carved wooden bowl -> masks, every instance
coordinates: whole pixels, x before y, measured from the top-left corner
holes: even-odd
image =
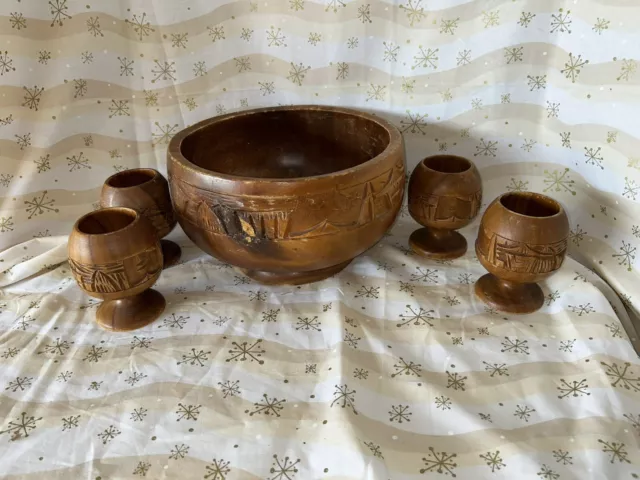
[[[154,169],[148,168],[137,168],[122,171],[110,176],[103,185],[100,199],[102,207],[126,207],[135,209],[150,220],[158,235],[161,239],[170,233],[177,224],[172,205],[167,181],[161,173]],[[161,245],[163,256],[163,267],[167,268],[177,263],[181,254],[181,249],[176,243],[169,240],[161,240]]]
[[[482,198],[482,184],[480,175],[475,165],[465,158],[453,155],[434,155],[426,158],[416,166],[410,178],[408,190],[408,206],[411,216],[424,227],[413,232],[408,241],[413,251],[423,256],[438,259],[451,259],[463,256],[467,249],[466,237],[455,231],[469,224],[478,213]]]
[[[400,133],[392,124],[376,116],[350,109],[324,106],[286,106],[245,111],[205,120],[178,133],[171,141],[168,152],[169,183],[178,220],[187,235],[204,251],[239,268],[248,276],[266,284],[301,284],[323,279],[341,270],[355,257],[374,245],[392,224],[401,206],[404,189],[404,149]]]
[[[536,311],[543,305],[544,297],[542,290],[536,283],[544,280],[560,268],[566,255],[569,226],[567,215],[563,208],[558,202],[547,196],[530,192],[515,192],[501,195],[492,202],[484,213],[476,242],[476,253],[481,263],[490,273],[483,276],[476,282],[475,292],[483,301],[498,310],[513,313],[530,313]]]
[[[96,311],[96,320],[104,328],[116,331],[132,330],[144,326],[156,319],[165,309],[165,299],[160,293],[149,288],[154,285],[162,270],[162,257],[159,239],[150,221],[133,209],[115,207],[95,211],[81,217],[74,226],[69,239],[68,248],[70,269],[79,287],[89,295],[104,300]]]

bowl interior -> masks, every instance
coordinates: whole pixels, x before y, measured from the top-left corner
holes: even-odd
[[[516,193],[508,194],[501,197],[500,201],[503,206],[509,210],[518,214],[533,217],[549,217],[560,213],[560,205],[551,198],[540,195],[535,195]]]
[[[470,161],[462,157],[451,155],[436,155],[438,156],[427,157],[422,161],[423,165],[432,170],[443,173],[461,173],[470,169],[472,165]]]
[[[156,172],[151,169],[132,169],[130,170],[126,170],[113,175],[107,179],[106,184],[114,188],[126,188],[138,186],[153,180]]]
[[[121,230],[129,225],[135,220],[136,216],[135,211],[127,209],[103,209],[88,214],[81,219],[78,224],[77,229],[82,233],[90,235],[109,234]]]
[[[390,142],[389,133],[382,125],[363,117],[346,113],[317,110],[282,110],[250,113],[221,120],[194,132],[185,138],[181,144],[181,153],[189,161],[202,168],[224,174],[242,177],[265,178],[293,178],[323,175],[347,169],[363,163],[382,153]]]

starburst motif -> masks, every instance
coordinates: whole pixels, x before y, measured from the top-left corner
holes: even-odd
[[[68,166],[70,167],[69,171],[72,172],[76,170],[85,169],[89,169],[93,168],[89,164],[89,159],[84,156],[83,152],[80,151],[78,155],[74,155],[70,157],[67,157],[68,162]]]
[[[628,177],[625,177],[625,184],[624,189],[622,195],[627,198],[631,198],[632,200],[636,200],[636,196],[638,195],[640,189],[640,185],[637,184],[635,180],[629,180]]]
[[[468,376],[461,376],[459,373],[446,371],[447,377],[447,388],[451,388],[454,390],[460,390],[465,391],[465,382]]]
[[[81,53],[81,59],[82,63],[86,64],[90,64],[92,63],[94,58],[92,53],[88,51],[85,51]]]
[[[254,31],[248,28],[242,28],[240,38],[248,42],[251,38],[253,34]]]
[[[161,125],[157,122],[155,122],[155,126],[158,131],[152,132],[152,142],[154,146],[161,144],[168,144],[175,133],[177,133],[179,126],[178,124],[171,125],[169,124]]]
[[[295,11],[304,10],[304,0],[289,0],[289,3],[290,9]]]
[[[266,393],[262,395],[262,400],[258,402],[254,403],[254,410],[250,412],[246,409],[245,413],[249,413],[250,417],[256,414],[263,414],[268,416],[272,415],[280,418],[280,413],[284,408],[285,399],[279,400],[276,397],[270,398]]]
[[[248,56],[241,56],[243,57],[238,57],[234,58],[235,63],[237,70],[238,68],[238,73],[241,73],[245,71],[249,71],[251,70],[251,66],[250,57]]]
[[[479,455],[480,458],[484,460],[487,465],[491,468],[491,472],[493,473],[497,470],[499,470],[503,467],[506,467],[506,464],[503,463],[503,460],[500,455],[500,451],[496,450],[495,452],[488,452],[483,455]]]
[[[218,460],[214,458],[211,464],[205,467],[206,471],[204,478],[206,480],[224,480],[231,470],[229,469],[230,462],[223,459]]]
[[[267,42],[268,46],[274,46],[276,47],[287,46],[285,42],[286,38],[280,27],[277,29],[272,25],[268,31],[267,29]]]
[[[104,35],[102,32],[100,23],[99,18],[98,16],[94,17],[89,17],[86,22],[86,25],[89,33],[95,37],[99,36],[104,37]]]
[[[529,351],[528,340],[520,340],[516,338],[512,340],[508,337],[505,337],[505,339],[501,344],[503,348],[500,352],[508,352],[517,354],[522,353],[529,355]]]
[[[259,86],[260,86],[260,90],[263,96],[264,96],[275,93],[275,91],[274,82],[258,82]]]
[[[481,110],[483,106],[483,104],[482,99],[478,98],[475,98],[471,100],[471,105],[472,109],[477,110]]]
[[[439,48],[434,49],[428,48],[426,52],[423,47],[419,44],[419,51],[414,57],[414,64],[411,68],[413,69],[418,68],[425,68],[432,67],[433,69],[437,69],[438,56]]]
[[[621,443],[613,442],[607,442],[599,438],[598,441],[602,446],[602,451],[607,454],[611,455],[609,460],[611,464],[615,463],[617,461],[620,463],[626,462],[627,463],[632,463],[627,459],[628,453],[625,449],[625,444]]]
[[[621,365],[612,362],[610,365],[604,362],[600,362],[602,366],[606,367],[605,373],[609,378],[612,386],[624,388],[626,390],[631,390],[636,392],[640,392],[640,377],[634,377],[634,373],[631,369],[631,365],[628,361]]]
[[[425,468],[420,468],[420,473],[423,474],[427,472],[436,472],[440,474],[450,475],[454,478],[456,475],[454,471],[457,465],[454,460],[458,455],[454,453],[450,454],[446,452],[436,452],[433,447],[429,446],[428,449],[431,453],[429,453],[427,458],[423,457],[422,460],[425,464]]]
[[[373,298],[377,299],[379,296],[379,291],[380,287],[369,287],[362,285],[356,292],[354,298],[362,298],[360,297],[369,298]]]
[[[138,16],[134,14],[131,20],[125,19],[125,23],[126,23],[132,26],[134,31],[138,36],[140,41],[145,37],[149,36],[155,29],[151,27],[150,22],[146,21],[146,13],[142,13],[142,14],[138,19]]]
[[[134,60],[129,60],[125,57],[117,57],[117,58],[120,63],[120,76],[132,76],[133,74],[133,68]]]
[[[274,460],[270,472],[274,476],[267,480],[294,480],[295,475],[298,471],[297,466],[301,459],[297,459],[294,461],[287,456],[284,457],[284,459],[278,458],[278,455],[273,455]]]
[[[345,328],[345,335],[343,340],[351,347],[355,349],[356,348],[358,347],[358,343],[361,339],[361,337],[358,337],[350,332]]]
[[[581,229],[579,224],[577,224],[575,230],[573,229],[570,230],[569,239],[577,246],[579,246],[581,241],[582,241],[587,232]]]
[[[73,373],[74,372],[68,371],[63,371],[57,376],[56,381],[65,382],[67,382],[71,377]]]
[[[625,414],[623,415],[626,419],[630,421],[635,430],[640,430],[640,415],[634,415],[630,413],[629,414]]]
[[[7,188],[14,177],[14,175],[10,174],[0,174],[0,185]]]
[[[184,104],[190,112],[197,108],[198,105],[193,97],[188,97],[184,102]]]
[[[396,62],[400,47],[396,45],[392,42],[388,42],[384,41],[383,44],[384,49],[383,56],[383,61]]]
[[[332,407],[337,404],[342,408],[346,408],[348,407],[352,409],[353,413],[357,415],[358,413],[355,408],[355,396],[356,390],[349,390],[348,385],[344,384],[345,385],[335,385],[335,390],[333,394],[334,398],[330,406]]]
[[[451,306],[461,305],[460,304],[460,300],[458,300],[456,296],[452,296],[446,295],[448,296],[441,297]]]
[[[484,23],[484,29],[488,28],[492,26],[497,26],[499,23],[499,11],[495,10],[497,11],[489,12],[482,12],[482,20]]]
[[[79,419],[82,417],[79,415],[70,415],[72,416],[62,418],[62,431],[70,430],[79,426]]]
[[[585,379],[579,381],[573,381],[570,383],[563,379],[560,380],[561,385],[556,388],[561,394],[557,397],[560,399],[565,398],[569,396],[577,397],[585,395],[589,396],[591,394],[587,391],[588,385]]]
[[[155,77],[151,81],[151,83],[156,83],[159,79],[166,80],[176,80],[175,73],[176,73],[175,62],[171,62],[163,61],[162,64],[157,60],[154,60],[155,66],[151,71]]]
[[[109,108],[110,113],[109,118],[113,118],[115,116],[130,116],[129,105],[128,100],[113,100],[112,98]]]
[[[583,60],[581,54],[574,57],[572,53],[569,53],[569,61],[565,63],[565,68],[560,72],[564,74],[566,78],[571,79],[572,83],[575,83],[576,79],[579,75],[583,67],[589,63],[589,60]]]
[[[548,170],[544,170],[545,177],[544,184],[548,186],[542,191],[546,192],[551,190],[557,192],[563,191],[571,193],[572,195],[576,195],[576,191],[572,189],[576,181],[570,179],[569,172],[569,168],[565,168],[562,172],[559,170],[554,170],[550,172]]]
[[[369,373],[367,370],[360,368],[355,368],[353,374],[354,378],[364,380],[368,379],[367,378]]]
[[[553,456],[557,463],[561,463],[564,465],[573,464],[572,459],[573,459],[570,455],[569,457],[569,452],[561,449],[557,450],[552,451]]]
[[[422,0],[408,0],[407,5],[400,5],[399,8],[405,11],[411,27],[415,24],[420,22],[426,15],[423,7],[421,7]]]
[[[13,217],[9,216],[11,217],[0,217],[0,233],[3,233],[14,230],[14,224],[12,219]]]
[[[511,94],[509,93],[505,94],[502,94],[501,97],[501,103],[503,104],[507,104],[511,103]]]
[[[202,405],[190,405],[192,404],[185,405],[181,403],[178,403],[178,408],[175,413],[178,417],[176,421],[186,420],[190,420],[197,421]]]
[[[555,472],[549,467],[545,464],[542,464],[540,471],[536,474],[539,476],[544,479],[552,480],[556,480],[558,479],[560,475]]]
[[[87,81],[82,79],[75,79],[73,80],[74,86],[74,98],[83,97],[87,92]]]
[[[571,33],[570,27],[572,22],[570,18],[570,9],[565,12],[563,8],[559,8],[558,13],[551,15],[551,33],[557,32],[564,33],[564,32]]]
[[[367,5],[362,5],[358,8],[357,12],[357,16],[363,24],[370,23],[372,23],[371,14],[371,9],[370,4],[365,4]]]
[[[559,134],[561,138],[562,146],[566,148],[571,148],[571,141],[570,137],[571,133],[569,132],[560,132],[560,134]]]
[[[88,353],[83,359],[83,361],[87,361],[91,363],[97,363],[107,351],[107,350],[102,347],[97,347],[92,345]]]
[[[329,2],[326,7],[325,10],[327,12],[332,9],[333,13],[337,13],[338,11],[341,7],[345,7],[347,5],[341,0],[329,0]]]
[[[257,339],[254,343],[250,344],[247,342],[238,343],[234,341],[232,343],[233,348],[228,351],[231,356],[225,362],[236,361],[244,361],[248,360],[251,362],[255,361],[261,365],[265,362],[259,358],[265,353],[265,350],[261,348],[262,339]]]
[[[14,441],[23,438],[29,437],[29,433],[37,427],[37,422],[43,419],[42,417],[36,418],[33,416],[28,416],[26,412],[22,412],[21,415],[14,420],[8,422],[7,429],[0,431],[0,435],[6,433],[11,434],[11,441]]]
[[[533,76],[529,75],[527,76],[528,82],[528,86],[530,87],[530,91],[536,90],[545,89],[547,85],[547,75],[537,76],[539,75]]]
[[[32,109],[37,111],[40,103],[42,94],[44,91],[44,87],[40,88],[37,85],[32,88],[28,88],[25,86],[22,87],[25,92],[22,105],[27,107],[31,110]]]
[[[50,10],[52,17],[52,21],[51,26],[53,27],[57,22],[59,26],[63,26],[63,21],[71,18],[71,16],[66,13],[69,7],[67,5],[67,0],[50,0],[49,3]]]
[[[419,306],[417,310],[410,305],[406,305],[406,308],[408,311],[400,315],[400,321],[397,325],[397,327],[405,326],[411,324],[415,326],[422,326],[427,325],[433,328],[433,324],[431,322],[434,318],[433,316],[434,310],[426,310]]]
[[[631,79],[635,74],[637,70],[637,62],[632,59],[622,59],[622,62],[620,74],[616,80],[618,81],[623,80],[627,81]]]
[[[477,327],[478,335],[489,335],[489,331],[487,327]]]
[[[13,114],[11,114],[6,117],[2,118],[0,118],[0,126],[4,126],[11,125],[13,122],[14,121]]]
[[[365,446],[367,446],[375,458],[376,457],[381,459],[385,459],[384,458],[381,451],[380,450],[380,446],[375,444],[372,442],[363,442]]]
[[[240,395],[239,381],[232,382],[228,380],[223,383],[218,381],[218,384],[223,394],[223,398],[227,398],[229,396],[234,397],[232,396]]]
[[[171,41],[172,47],[177,48],[186,48],[188,41],[188,33],[179,33],[175,34],[171,34]]]
[[[431,270],[433,269],[424,269],[421,267],[416,267],[416,273],[411,274],[410,281],[421,281],[427,283],[433,283],[437,284],[439,280],[438,273],[439,272],[437,269]]]
[[[601,35],[603,31],[608,29],[610,24],[610,21],[598,17],[595,24],[593,25],[592,30]]]
[[[190,353],[182,354],[182,360],[177,362],[178,365],[188,363],[193,366],[195,365],[204,366],[206,361],[208,361],[208,355],[211,354],[211,350],[206,352],[203,350],[196,351],[196,349],[192,348]]]
[[[547,117],[548,118],[557,118],[559,114],[559,111],[560,103],[555,103],[547,101],[546,103]]]
[[[442,396],[438,396],[440,397],[435,397],[434,402],[436,406],[436,408],[443,410],[450,410],[452,405],[452,403],[448,397]]]
[[[23,377],[17,376],[15,380],[9,382],[7,387],[5,387],[5,390],[9,390],[15,393],[19,388],[20,392],[25,390],[32,385],[33,377]]]
[[[21,30],[23,28],[27,28],[27,21],[23,14],[19,12],[12,12],[11,11],[9,20],[12,27],[13,28],[17,30]]]
[[[298,330],[307,330],[321,331],[321,323],[317,320],[318,316],[313,316],[312,318],[308,317],[298,317],[298,321],[297,321],[295,329]]]
[[[461,18],[458,18],[449,20],[443,19],[441,19],[440,29],[440,33],[443,34],[449,34],[454,35],[455,31],[458,27],[458,23],[460,19]]]
[[[306,74],[306,72],[310,70],[311,66],[304,66],[301,62],[297,65],[292,62],[290,62],[291,68],[289,71],[289,74],[287,78],[293,83],[301,86]]]
[[[359,39],[356,37],[351,37],[347,39],[347,46],[349,49],[353,49],[358,47]]]
[[[619,246],[620,253],[612,254],[612,257],[617,259],[619,265],[625,266],[628,271],[632,271],[632,268],[636,255],[635,253],[638,247],[632,247],[630,243],[626,243],[623,239],[621,248]]]
[[[44,346],[44,350],[37,353],[41,354],[45,353],[62,356],[70,349],[70,345],[69,341],[65,340],[61,340],[60,338],[56,338],[53,342],[49,343]]]
[[[458,53],[456,61],[458,66],[463,65],[469,64],[471,61],[471,50],[463,50]]]
[[[343,80],[347,78],[349,74],[349,65],[345,62],[338,62],[336,65],[338,70],[336,80]]]
[[[367,97],[366,101],[375,100],[384,100],[386,95],[386,85],[377,85],[370,83],[367,93]]]
[[[173,449],[171,449],[171,454],[168,459],[171,459],[176,460],[185,458],[189,451],[190,447],[184,444],[178,445],[176,443]]]
[[[554,290],[556,291],[551,292],[547,295],[545,300],[547,304],[547,306],[549,306],[558,299],[560,298],[560,294],[558,290]]]
[[[422,135],[426,135],[425,130],[427,126],[427,122],[425,120],[428,114],[421,115],[417,113],[413,113],[409,110],[406,111],[407,115],[406,118],[401,120],[400,123],[402,128],[401,132],[403,133],[407,132],[414,133],[421,133]]]
[[[217,25],[215,26],[208,26],[207,29],[212,42],[214,43],[219,40],[223,40],[226,39],[223,25]],[[184,42],[181,42],[173,46],[181,46],[186,48],[186,38],[187,34],[185,32],[184,37]],[[175,40],[181,40],[180,38]]]
[[[151,463],[147,462],[139,461],[136,467],[133,471],[133,475],[135,475],[146,476],[146,475],[151,467]]]
[[[270,309],[261,313],[262,317],[262,322],[276,322],[277,320],[278,314],[280,313],[280,309]]]
[[[522,12],[519,20],[517,23],[525,28],[528,27],[531,22],[536,15],[530,12]]]
[[[134,408],[131,414],[130,415],[130,419],[134,421],[135,422],[139,421],[143,421],[144,419],[147,415],[148,410],[142,407],[138,408]]]
[[[2,353],[1,358],[6,359],[12,358],[18,355],[19,351],[19,349],[14,347],[10,347]]]
[[[517,417],[521,420],[526,420],[524,421],[528,423],[528,421],[532,413],[536,411],[536,410],[525,405],[522,406],[518,404],[514,414],[513,415]]]
[[[390,417],[389,422],[396,422],[400,424],[411,421],[410,418],[413,414],[409,410],[410,406],[400,404],[398,405],[392,405],[391,409],[388,413]]]
[[[112,440],[116,437],[121,434],[121,431],[113,425],[111,425],[102,432],[97,435],[102,441],[103,444],[107,444],[108,442]]]
[[[482,137],[480,140],[480,144],[476,146],[476,153],[474,153],[474,156],[489,156],[496,157],[497,148],[498,144],[498,141],[485,141]]]
[[[509,376],[507,364],[503,364],[493,363],[491,364],[484,361],[482,362],[485,366],[485,371],[490,372],[490,377],[494,377],[495,375],[502,376]]]
[[[399,357],[399,361],[392,366],[396,370],[395,373],[391,374],[391,379],[399,375],[416,376],[420,378],[421,364],[417,364],[412,361],[406,362],[403,357]]]
[[[59,212],[60,209],[54,208],[55,200],[47,198],[48,191],[43,191],[40,197],[36,196],[30,201],[24,201],[25,206],[27,204],[26,211],[29,214],[28,219],[43,214],[47,212]]]
[[[528,187],[529,183],[528,181],[518,180],[517,180],[512,177],[511,179],[511,183],[505,187],[508,191],[517,192],[528,191]]]
[[[508,47],[504,49],[504,56],[507,61],[507,64],[509,64],[523,61],[523,51],[524,47]]]
[[[13,60],[8,56],[8,51],[3,51],[5,52],[0,52],[0,76],[6,73],[11,71],[15,71],[17,69],[13,65]]]

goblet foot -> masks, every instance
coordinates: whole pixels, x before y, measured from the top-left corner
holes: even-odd
[[[430,258],[439,259],[454,259],[463,256],[467,250],[467,242],[464,236],[453,230],[444,230],[428,228],[420,228],[411,234],[409,240],[409,244],[412,250],[419,255]]]
[[[151,323],[161,315],[165,308],[166,302],[163,296],[157,291],[152,289],[148,289],[139,294],[121,299],[104,301],[98,308],[96,314],[96,320],[99,325],[107,330],[116,331],[128,331],[138,329]]]
[[[163,269],[165,269],[175,265],[179,260],[181,256],[181,249],[179,245],[172,241],[168,240],[160,240],[163,257]]]
[[[351,260],[326,268],[312,271],[279,273],[256,270],[243,269],[239,269],[243,274],[260,283],[266,285],[298,285],[310,283],[323,280],[330,277],[344,269],[351,261]]]
[[[516,283],[502,280],[492,274],[485,274],[475,283],[475,294],[484,302],[497,310],[509,313],[520,314],[525,314],[532,313],[541,308],[544,302],[544,295],[542,290],[536,283]]]

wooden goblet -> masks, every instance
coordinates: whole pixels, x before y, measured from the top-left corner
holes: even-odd
[[[540,287],[535,283],[544,280],[561,267],[566,254],[569,229],[567,216],[562,206],[556,201],[544,195],[528,192],[515,192],[501,195],[491,203],[483,215],[476,243],[476,254],[481,263],[490,273],[481,277],[475,284],[475,294],[486,303],[498,310],[511,313],[530,313],[539,309],[544,303],[544,295]]]
[[[159,239],[150,221],[133,209],[118,207],[98,210],[83,216],[76,222],[71,233],[68,246],[69,262],[72,273],[80,288],[91,296],[104,300],[97,310],[96,317],[98,324],[108,330],[119,331],[133,330],[149,324],[161,315],[166,305],[164,297],[158,292],[149,288],[157,281],[162,269],[162,256]]]
[[[101,194],[101,207],[124,207],[133,208],[149,219],[156,230],[160,240],[173,230],[177,222],[172,205],[167,180],[156,170],[148,168],[140,168],[122,171],[111,176],[104,183]],[[163,258],[163,268],[169,267],[177,263],[181,255],[181,248],[174,242],[162,239],[161,243]]]
[[[482,197],[482,184],[478,170],[472,162],[462,157],[451,155],[438,155],[425,158],[416,167],[411,174],[408,190],[409,211],[412,217],[425,228],[418,229],[411,234],[409,241],[412,250],[422,256],[438,259],[451,259],[463,256],[467,249],[466,239],[456,230],[469,224],[479,211]]]

